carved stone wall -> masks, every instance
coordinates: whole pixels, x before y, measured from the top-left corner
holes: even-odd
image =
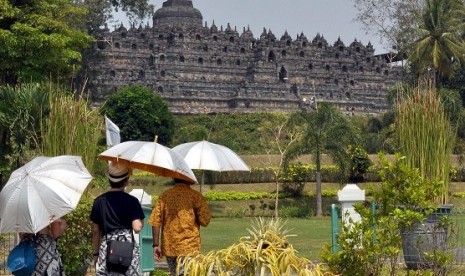
[[[85,56],[85,63],[81,77],[88,79],[88,91],[94,104],[101,105],[106,97],[122,86],[130,84],[147,86],[166,100],[171,111],[178,114],[233,112],[280,111],[290,112],[306,106],[312,100],[333,103],[349,115],[356,114],[378,114],[386,111],[385,97],[388,91],[402,76],[402,68],[388,65],[383,59],[374,55],[374,49],[370,43],[366,46],[355,40],[347,46],[339,39],[331,46],[321,34],[310,40],[302,33],[293,40],[287,32],[278,39],[271,31],[265,29],[257,39],[248,28],[239,32],[229,26],[219,28],[213,23],[210,27],[203,25],[201,13],[193,7],[192,0],[167,0],[155,14],[153,27],[132,26],[127,30],[123,25],[111,32],[105,28]]]

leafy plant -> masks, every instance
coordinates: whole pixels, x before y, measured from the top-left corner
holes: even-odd
[[[297,256],[295,251],[292,246],[287,240],[289,236],[289,230],[284,229],[284,224],[279,218],[267,221],[259,217],[255,222],[251,229],[248,229],[250,236],[242,237],[239,242],[219,251],[212,251],[204,255],[197,252],[179,259],[179,266],[183,266],[187,275],[216,275],[220,276],[233,275],[333,275],[326,271],[322,265],[312,264],[308,259]]]
[[[387,156],[379,154],[380,161],[378,165],[378,172],[381,178],[381,187],[374,192],[374,198],[379,203],[382,213],[387,215],[400,208],[407,210],[417,210],[417,211],[436,208],[438,206],[433,204],[433,199],[439,195],[441,184],[439,181],[430,180],[423,177],[420,173],[419,169],[411,167],[406,157],[399,154],[394,155],[394,161],[389,160]]]

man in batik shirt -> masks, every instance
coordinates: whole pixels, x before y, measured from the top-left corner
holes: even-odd
[[[148,222],[152,226],[153,236],[153,252],[155,260],[159,261],[165,255],[172,276],[177,275],[177,258],[180,256],[185,256],[191,253],[200,252],[200,225],[205,227],[209,224],[211,217],[206,201],[201,193],[191,188],[192,183],[181,179],[175,179],[175,185],[160,195],[155,207],[152,212]],[[183,269],[180,267],[178,276],[183,274]],[[160,241],[160,232],[161,234],[161,244]]]

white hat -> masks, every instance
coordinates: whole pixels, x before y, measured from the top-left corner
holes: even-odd
[[[129,177],[131,172],[130,170],[125,164],[121,163],[116,163],[112,162],[109,164],[109,168],[107,174],[106,174],[109,180],[113,182],[119,182]]]

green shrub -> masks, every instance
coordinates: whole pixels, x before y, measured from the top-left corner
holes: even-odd
[[[314,212],[314,210],[312,209],[306,208],[307,206],[302,207],[300,206],[291,206],[287,207],[281,207],[279,211],[280,217],[285,218],[303,218],[313,216]]]
[[[91,241],[92,237],[92,224],[89,219],[89,215],[91,211],[94,198],[86,195],[84,195],[81,200],[76,209],[65,217],[68,227],[64,234],[58,241],[58,249],[62,256],[62,260],[65,268],[66,275],[86,275],[87,266],[92,260],[92,256],[93,250]]]
[[[367,153],[362,147],[350,145],[348,148],[348,151],[350,159],[349,180],[353,183],[359,183],[365,181],[365,174],[368,170],[373,164],[369,157]]]
[[[313,168],[309,166],[305,166],[300,163],[296,164],[291,164],[286,166],[281,176],[282,186],[283,192],[291,195],[292,196],[301,197],[305,185],[305,181]]]
[[[165,145],[170,144],[174,131],[174,119],[172,114],[168,109],[166,102],[158,95],[146,87],[138,86],[127,86],[118,90],[117,93],[110,95],[100,111],[102,115],[105,114],[121,129],[121,141],[137,140],[146,141],[153,141],[156,135],[158,137],[158,142]]]
[[[204,196],[207,201],[219,201],[240,200],[260,199],[265,198],[274,198],[274,194],[273,194],[266,192],[238,192],[232,191],[222,192],[212,191],[208,191],[204,193]]]

